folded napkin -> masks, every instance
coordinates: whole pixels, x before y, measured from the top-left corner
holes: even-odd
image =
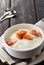
[[[42,19],[35,24],[36,25],[42,29],[44,33],[44,18]]]

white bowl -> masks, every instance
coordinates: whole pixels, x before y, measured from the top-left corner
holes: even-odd
[[[44,38],[43,35],[44,35],[42,30],[36,26],[32,24],[22,23],[24,24],[18,24],[11,27],[7,29],[1,37],[3,41],[3,45],[7,52],[12,56],[16,58],[24,59],[29,58],[31,58],[36,55],[40,53],[43,47],[43,42]],[[39,45],[33,48],[28,50],[24,50],[24,51],[14,49],[6,44],[5,39],[7,36],[8,38],[8,35],[13,33],[15,31],[19,29],[30,29],[32,27],[38,30],[39,30],[40,34],[41,32],[42,37],[41,41]]]

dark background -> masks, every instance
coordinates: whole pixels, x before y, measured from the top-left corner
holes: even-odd
[[[44,61],[41,62],[35,65],[44,65]],[[0,65],[6,65],[8,64],[3,64],[0,60]]]
[[[9,9],[12,8],[12,10],[16,10],[17,12],[17,18],[13,18],[3,21],[3,23],[0,23],[0,35],[9,27],[16,24],[21,23],[29,23],[33,24],[37,22],[41,19],[44,18],[44,0],[0,0],[0,18],[2,16],[5,11],[9,8]],[[18,13],[19,11],[19,15]]]

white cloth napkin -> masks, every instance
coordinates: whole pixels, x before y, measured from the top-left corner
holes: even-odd
[[[36,25],[42,29],[44,33],[44,18],[42,19],[35,24]]]

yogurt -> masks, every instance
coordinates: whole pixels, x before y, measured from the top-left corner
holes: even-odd
[[[12,45],[10,46],[14,48],[14,49],[21,50],[27,50],[35,48],[42,43],[40,43],[42,38],[40,35],[40,37],[36,37],[36,36],[30,34],[30,31],[32,30],[24,29],[19,29],[19,30],[12,34],[11,35],[9,38],[11,39],[9,40],[16,39],[18,41]],[[28,35],[29,33],[33,38],[33,40],[22,39],[18,39],[16,36],[16,33],[20,31],[22,30],[26,30]]]

